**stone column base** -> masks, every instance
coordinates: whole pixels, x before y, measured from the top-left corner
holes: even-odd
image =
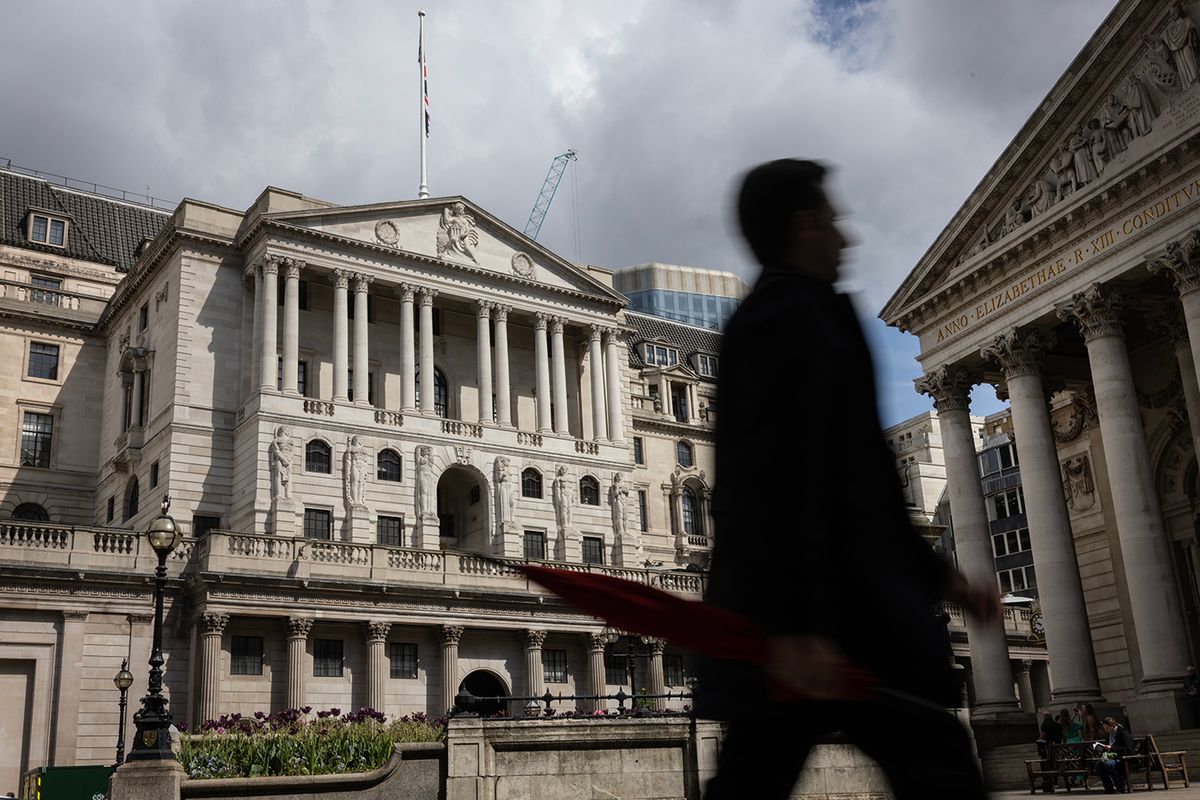
[[[110,800],[179,800],[181,783],[185,776],[182,766],[175,760],[168,761],[138,761],[128,762],[119,767],[110,778],[108,796]]]
[[[440,526],[438,517],[434,514],[426,514],[417,518],[416,523],[413,528],[413,542],[412,546],[416,549],[429,550],[440,550]]]
[[[294,501],[289,498],[278,498],[272,501],[270,516],[270,532],[277,536],[293,539],[296,535],[296,515]]]
[[[357,544],[372,544],[374,540],[371,534],[371,523],[369,510],[364,506],[352,506],[349,510],[347,517],[346,540]]]
[[[1125,702],[1130,732],[1137,736],[1180,731],[1190,723],[1194,715],[1187,699],[1180,690],[1172,693],[1145,697],[1139,697]],[[1097,707],[1097,714],[1102,713]]]

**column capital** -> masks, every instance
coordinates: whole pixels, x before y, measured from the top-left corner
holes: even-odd
[[[413,302],[418,289],[416,286],[408,283],[399,283],[394,288],[396,295],[404,302]]]
[[[152,622],[154,618],[153,614],[139,613],[126,614],[127,621],[131,624],[148,624]]]
[[[563,333],[565,318],[555,316],[551,316],[549,319],[551,335],[561,336]]]
[[[350,272],[339,268],[333,270],[334,282],[333,284],[335,289],[347,290],[350,278]]]
[[[982,347],[980,351],[981,357],[997,362],[1001,367],[1007,380],[1026,375],[1040,375],[1038,359],[1042,348],[1053,343],[1053,336],[1036,330],[1023,331],[1013,328],[993,338],[992,342]]]
[[[1020,661],[1022,673],[1028,674],[1031,670],[1033,665],[1033,660],[1029,659],[1023,659]]]
[[[381,642],[385,641],[392,625],[392,622],[373,620],[364,623],[364,628],[367,642]]]
[[[452,644],[457,646],[461,640],[464,631],[464,627],[459,625],[442,625],[439,632],[439,636],[441,644],[446,645]]]
[[[354,291],[357,293],[364,293],[368,291],[368,287],[374,280],[374,276],[355,272],[353,276]]]
[[[969,411],[971,387],[977,382],[975,377],[963,367],[954,365],[939,367],[914,381],[916,392],[930,396],[938,412],[945,412],[959,410]]]
[[[1200,230],[1195,230],[1184,238],[1169,243],[1164,251],[1147,257],[1146,264],[1151,273],[1164,273],[1171,278],[1179,295],[1183,296],[1200,288]]]
[[[224,630],[230,618],[228,614],[217,612],[203,612],[198,617],[198,621],[203,633],[220,635]]]
[[[512,310],[512,306],[497,303],[493,304],[494,310],[494,317],[496,322],[507,322],[508,315]]]
[[[528,629],[521,632],[521,636],[523,647],[527,650],[542,648],[548,631],[542,630]]]
[[[643,644],[647,645],[652,655],[659,656],[663,655],[665,648],[665,640],[661,638],[649,636],[642,636],[641,640]]]
[[[284,259],[278,256],[268,255],[261,259],[259,266],[264,275],[273,274],[278,274],[283,263]]]
[[[480,319],[490,319],[492,311],[496,306],[496,304],[487,300],[481,299],[477,301],[477,317]]]
[[[1190,350],[1191,344],[1189,338],[1185,320],[1180,307],[1173,303],[1168,305],[1158,306],[1152,309],[1148,308],[1144,310],[1146,320],[1156,329],[1164,335],[1175,351],[1186,349]]]
[[[545,331],[551,315],[544,312],[535,312],[534,316],[535,318],[535,329]]]
[[[419,297],[419,302],[421,306],[432,306],[433,300],[438,294],[438,290],[426,287],[421,287],[418,289]]]
[[[605,327],[597,324],[591,324],[589,327],[589,339],[598,343],[601,341],[603,333],[606,330]]]
[[[1121,293],[1111,288],[1095,283],[1084,291],[1075,293],[1070,300],[1056,305],[1056,314],[1060,320],[1073,320],[1079,328],[1085,342],[1107,336],[1123,336],[1122,316],[1125,304]]]
[[[307,639],[314,623],[314,619],[301,617],[289,617],[286,621],[289,639]]]
[[[308,265],[302,260],[294,258],[285,258],[282,263],[285,278],[292,279],[298,279],[300,274],[301,269],[305,268]]]
[[[618,327],[606,326],[603,329],[605,337],[606,337],[609,343],[615,344],[619,344],[619,340],[622,332]]]
[[[607,646],[607,638],[601,633],[590,633],[586,635],[587,649],[589,653],[603,652]]]
[[[61,612],[64,620],[73,621],[79,621],[86,620],[88,617],[90,612],[85,610],[71,609],[66,609]]]

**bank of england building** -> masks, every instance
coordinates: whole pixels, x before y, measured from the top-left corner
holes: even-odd
[[[110,763],[118,717],[113,677],[125,657],[140,676],[150,651],[154,555],[143,533],[167,494],[184,538],[170,555],[165,639],[166,685],[175,719],[193,724],[222,715],[303,706],[442,715],[461,686],[480,696],[684,692],[689,671],[682,654],[660,640],[604,637],[599,621],[573,610],[505,566],[510,559],[549,562],[567,569],[603,572],[698,599],[711,547],[712,440],[719,333],[626,309],[608,271],[566,261],[461,197],[344,207],[268,187],[245,212],[187,199],[168,212],[69,188],[11,170],[1,170],[0,336],[7,372],[0,424],[6,442],[0,476],[0,694],[13,713],[3,729],[4,749],[19,754],[0,790],[14,786],[16,770],[45,764]],[[624,654],[635,655],[632,688]]]

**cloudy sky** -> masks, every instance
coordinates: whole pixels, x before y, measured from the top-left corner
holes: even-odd
[[[28,167],[176,199],[186,196],[244,209],[268,183],[345,204],[412,198],[418,182],[417,9],[424,6],[432,108],[429,166],[431,193],[465,195],[516,227],[523,227],[552,159],[569,147],[578,150],[539,238],[566,258],[612,267],[655,261],[729,269],[752,281],[756,271],[732,224],[731,196],[741,171],[757,162],[785,156],[818,157],[838,165],[832,188],[857,242],[845,273],[876,349],[884,424],[893,424],[930,407],[914,390],[916,339],[884,327],[874,316],[1113,6],[1113,0],[589,0],[439,0],[343,1],[121,0],[108,3],[41,1],[4,3],[4,46],[0,51],[0,157]],[[973,412],[1000,408],[991,391],[977,387]]]

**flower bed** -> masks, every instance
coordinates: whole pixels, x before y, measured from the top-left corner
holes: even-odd
[[[317,712],[315,719],[309,717],[311,707],[287,709],[269,714],[257,711],[251,718],[235,714],[204,722],[200,735],[183,737],[179,760],[190,779],[333,774],[370,771],[384,765],[391,756],[396,742],[440,742],[445,736],[446,720],[431,720],[419,713],[389,722],[382,713],[369,709],[344,714],[337,708]]]

